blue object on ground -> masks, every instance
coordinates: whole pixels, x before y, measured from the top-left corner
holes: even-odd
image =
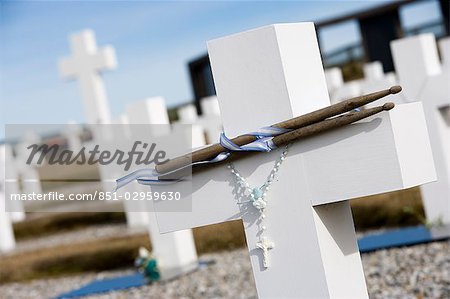
[[[79,289],[68,292],[57,297],[54,299],[59,299],[74,298],[113,291],[122,290],[135,287],[140,287],[148,284],[148,280],[146,279],[144,274],[138,273],[134,274],[115,278],[96,280],[84,286]],[[203,268],[215,264],[215,260],[199,260],[199,268]]]
[[[96,280],[79,289],[68,292],[57,297],[57,299],[74,298],[95,294],[108,292],[117,290],[121,290],[134,287],[139,287],[147,284],[147,281],[144,275],[140,273],[109,279]]]
[[[367,235],[359,239],[358,242],[359,249],[361,253],[369,252],[381,249],[404,246],[408,246],[441,240],[448,239],[450,235],[448,227],[428,229],[424,226],[417,226],[415,227],[411,227],[387,231],[382,233],[377,234]]]

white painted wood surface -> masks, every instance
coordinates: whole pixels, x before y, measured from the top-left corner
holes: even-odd
[[[416,36],[393,41],[391,45],[395,66],[402,86],[407,97],[406,101],[419,101],[423,103],[437,174],[437,181],[421,187],[423,201],[427,218],[431,222],[440,219],[446,223],[450,223],[450,110],[450,69],[441,67],[434,35],[430,34],[423,34]]]
[[[101,124],[110,123],[110,114],[105,87],[101,77],[101,72],[114,69],[116,68],[117,64],[114,47],[110,46],[106,46],[100,49],[97,48],[94,31],[90,30],[89,29],[70,35],[70,45],[73,57],[60,59],[59,64],[59,69],[61,74],[64,78],[77,79],[80,85],[86,118],[86,122],[90,124]]]
[[[193,182],[192,212],[157,213],[160,230],[166,232],[238,219],[243,221],[259,298],[368,298],[348,200],[353,197],[395,190],[431,181],[435,176],[425,125],[421,120],[407,121],[398,118],[397,114],[411,113],[421,115],[421,104],[410,104],[353,125],[293,144],[287,159],[280,169],[279,178],[272,186],[268,194],[268,208],[266,214],[267,235],[275,242],[275,248],[270,251],[271,268],[263,268],[261,252],[255,246],[258,240],[257,211],[245,205],[240,209],[236,203],[238,197],[229,171],[223,166],[195,174]],[[225,131],[228,136],[235,136],[330,105],[313,23],[299,23],[268,26],[218,39],[207,43]],[[254,185],[263,183],[280,151],[256,155],[235,163],[235,167]],[[167,202],[155,203],[156,211],[163,210]],[[404,130],[409,125],[418,130],[413,134]],[[407,165],[412,156],[422,162]],[[413,143],[414,147],[405,152],[405,148]]]

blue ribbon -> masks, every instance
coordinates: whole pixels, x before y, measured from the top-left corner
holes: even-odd
[[[159,173],[154,169],[144,169],[138,170],[126,175],[123,177],[116,180],[116,190],[117,190],[135,180],[144,185],[151,185],[172,184],[183,180],[182,178],[178,179],[160,179],[159,176],[168,175],[177,172],[186,168],[197,165],[217,163],[225,160],[229,157],[231,152],[236,151],[248,151],[269,152],[277,148],[273,141],[273,137],[291,131],[290,129],[286,129],[269,126],[247,134],[245,135],[255,136],[256,140],[248,144],[240,146],[234,143],[223,133],[221,133],[219,141],[222,147],[226,148],[228,150],[223,152],[211,159],[202,161],[194,162],[190,164],[166,173]]]

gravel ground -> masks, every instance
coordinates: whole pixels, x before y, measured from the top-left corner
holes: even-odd
[[[397,248],[379,251],[362,255],[363,264],[367,282],[370,298],[399,298],[403,299],[414,298],[450,298],[450,241],[444,241],[404,248]],[[249,260],[247,250],[243,249],[233,251],[204,255],[200,259],[207,260],[214,259],[216,263],[172,281],[156,283],[148,286],[84,298],[94,299],[121,298],[257,298]],[[132,270],[123,270],[54,279],[38,280],[26,283],[14,283],[0,286],[0,298],[5,299],[36,298],[50,298],[62,293],[81,286],[97,278],[112,277],[132,273]]]

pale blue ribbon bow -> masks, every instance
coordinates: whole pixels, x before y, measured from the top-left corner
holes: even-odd
[[[248,135],[255,136],[257,139],[251,143],[241,146],[235,144],[223,133],[221,133],[219,143],[228,150],[223,152],[211,159],[202,161],[194,162],[190,164],[166,173],[159,173],[154,169],[143,169],[135,171],[116,180],[117,185],[116,190],[135,180],[144,185],[167,184],[173,184],[183,179],[160,179],[159,177],[163,175],[168,175],[179,171],[185,168],[194,166],[195,165],[208,164],[220,162],[225,160],[229,157],[231,152],[236,151],[247,151],[270,152],[278,147],[273,142],[273,137],[291,131],[290,129],[286,129],[269,126],[261,128],[256,131],[244,135]]]

